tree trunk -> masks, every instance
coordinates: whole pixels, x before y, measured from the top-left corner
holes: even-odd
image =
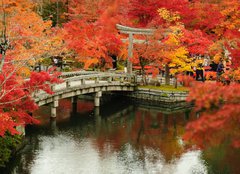
[[[170,70],[168,64],[166,64],[165,67],[165,84],[168,85],[170,84]]]
[[[177,88],[178,84],[177,80],[178,80],[176,75],[175,80],[175,82],[174,87]]]
[[[144,66],[141,66],[141,73],[142,77],[143,85],[147,85],[146,77],[145,73],[145,69]]]
[[[2,51],[2,54],[0,66],[0,72],[2,72],[3,66],[5,61],[6,53],[5,51]]]

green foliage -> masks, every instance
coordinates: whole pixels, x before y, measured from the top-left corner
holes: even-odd
[[[13,136],[9,134],[7,134],[3,137],[0,137],[0,167],[4,167],[6,163],[7,161],[8,163],[9,157],[10,159],[12,153],[21,142],[21,136],[19,135],[15,135]]]
[[[79,62],[75,61],[77,62],[73,62],[72,66],[78,68],[82,69],[84,67],[84,63],[83,62]]]
[[[68,72],[72,71],[72,68],[68,66],[64,67],[62,71],[64,72]]]
[[[41,15],[44,20],[52,20],[52,26],[55,27],[56,25],[60,25],[60,26],[67,21],[65,14],[67,11],[67,7],[64,2],[58,1],[54,2],[48,2],[44,3],[42,10],[40,15]]]
[[[164,93],[160,96],[164,97],[168,97],[168,94],[166,93]]]
[[[41,62],[42,65],[49,66],[52,64],[52,59],[50,58],[43,58]]]
[[[117,63],[117,70],[124,70],[124,65],[123,65],[119,63]]]

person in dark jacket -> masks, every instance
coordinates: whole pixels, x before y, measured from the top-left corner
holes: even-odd
[[[199,81],[203,81],[204,83],[204,72],[202,64],[198,64],[197,68],[196,69],[196,80]]]
[[[222,62],[221,61],[218,65],[217,70],[217,79],[219,80],[221,75],[224,73],[224,66]]]

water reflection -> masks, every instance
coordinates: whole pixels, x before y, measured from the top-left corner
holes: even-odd
[[[184,128],[186,121],[194,118],[189,110],[187,115],[183,112],[176,112],[172,114],[168,112],[163,112],[155,108],[139,106],[135,106],[129,103],[121,102],[111,102],[111,104],[106,104],[100,108],[93,109],[92,105],[87,101],[78,101],[77,106],[81,104],[81,108],[84,108],[84,112],[78,108],[76,113],[71,113],[71,101],[66,100],[62,101],[67,105],[62,105],[57,119],[46,121],[40,126],[32,128],[28,135],[30,142],[26,148],[11,167],[12,173],[51,174],[79,174],[83,173],[100,174],[147,174],[193,174],[191,173],[203,174],[207,173],[207,168],[201,158],[202,151],[196,150],[190,150],[186,148],[180,136],[184,133]]]

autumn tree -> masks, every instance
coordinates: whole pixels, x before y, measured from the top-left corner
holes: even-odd
[[[176,12],[180,14],[181,18],[186,22],[187,21],[193,17],[194,13],[189,7],[189,2],[185,0],[171,0],[173,1],[164,0],[160,1],[148,0],[140,1],[142,0],[130,0],[128,8],[128,13],[129,19],[133,20],[132,25],[144,27],[152,27],[154,26],[158,28],[159,24],[163,24],[165,23],[164,19],[160,18],[159,17],[158,9],[164,8],[168,11],[172,12]]]
[[[90,65],[97,64],[101,67],[111,67],[112,60],[111,55],[117,55],[121,53],[121,49],[122,43],[119,36],[115,26],[118,22],[120,17],[119,17],[118,13],[123,6],[119,6],[120,1],[86,1],[82,2],[75,0],[76,3],[71,10],[73,14],[70,14],[72,20],[64,25],[64,28],[66,32],[65,39],[69,47],[74,50],[78,53],[78,59],[85,63],[85,68],[88,68]]]
[[[51,22],[44,22],[33,10],[34,4],[27,0],[20,0],[16,2],[11,0],[1,3],[2,19],[0,28],[2,32],[1,39],[1,62],[0,85],[1,88],[0,93],[0,136],[4,136],[6,132],[10,132],[11,134],[15,134],[19,133],[16,129],[17,126],[38,122],[28,114],[38,108],[32,97],[35,92],[42,90],[51,93],[50,84],[58,82],[57,78],[59,74],[55,73],[51,75],[47,72],[30,72],[29,79],[27,79],[19,73],[21,69],[25,67],[35,59],[38,59],[46,51],[44,45],[45,42],[41,43],[50,30]]]
[[[235,0],[223,0],[217,1],[213,0],[205,1],[200,0],[186,1],[163,1],[159,2],[153,1],[143,1],[131,0],[132,9],[128,12],[133,20],[133,24],[141,26],[162,26],[165,30],[177,25],[172,19],[175,15],[179,17],[178,22],[183,26],[181,30],[182,36],[179,40],[179,48],[184,48],[185,52],[184,56],[191,56],[191,54],[200,55],[207,54],[216,62],[220,60],[227,60],[231,58],[233,70],[229,77],[235,82],[238,82],[239,52],[239,1]],[[201,117],[196,121],[189,124],[185,138],[194,142],[201,146],[214,145],[221,143],[227,142],[235,147],[239,147],[239,128],[238,107],[239,103],[237,89],[238,85],[233,83],[227,86],[224,86],[220,84],[212,84],[207,83],[203,84],[195,84],[191,90],[189,100],[195,103],[197,111],[201,111]],[[174,50],[177,50],[177,47],[172,50],[165,44],[165,48],[166,52],[161,55],[167,56],[172,54],[175,55]],[[160,12],[161,19],[159,21],[157,11],[159,9],[162,11]],[[174,33],[169,35],[166,40],[170,39]],[[178,61],[178,59],[171,59],[174,61]],[[190,64],[186,62],[186,67]],[[212,135],[208,135],[210,131]]]
[[[221,60],[225,60],[231,58],[232,64],[232,69],[230,74],[223,74],[224,77],[228,78],[233,82],[226,86],[219,83],[214,84],[209,83],[201,84],[195,84],[191,90],[188,100],[194,102],[196,106],[196,110],[201,112],[199,119],[191,123],[187,127],[187,131],[185,135],[185,138],[197,144],[201,147],[206,148],[210,145],[215,146],[219,144],[227,144],[236,148],[240,148],[239,130],[239,96],[237,90],[239,88],[239,84],[237,84],[239,77],[239,35],[239,2],[234,0],[228,1],[224,0],[218,1],[193,1],[193,7],[196,8],[199,15],[199,21],[197,21],[195,27],[200,29],[209,38],[211,38],[214,43],[210,47],[209,54],[213,56],[213,60],[217,62]],[[209,15],[214,17],[210,19]],[[208,9],[216,9],[214,10],[207,10]]]

